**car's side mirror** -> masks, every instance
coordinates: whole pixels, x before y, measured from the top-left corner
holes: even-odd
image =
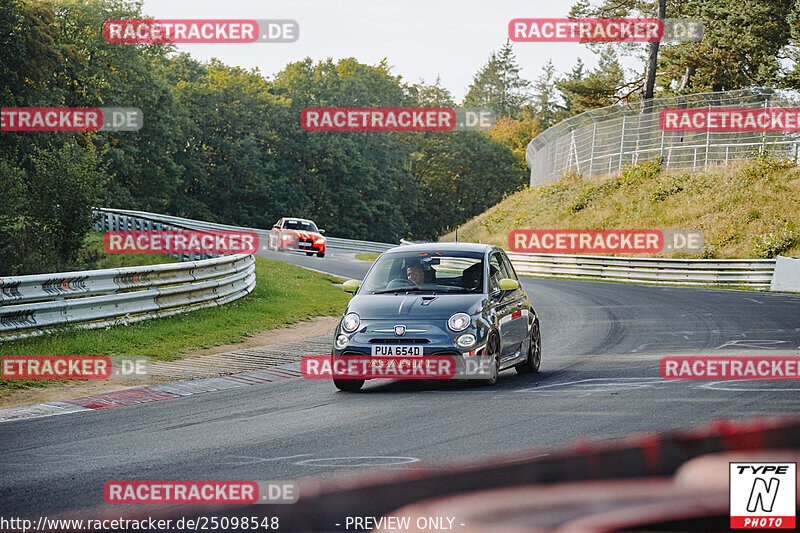
[[[343,283],[342,287],[345,292],[353,293],[357,292],[360,286],[360,281],[356,280],[348,280]]]
[[[325,233],[325,230],[324,229],[320,229],[319,228],[318,233],[323,234]]]
[[[278,226],[277,224],[273,226],[273,229],[280,229],[279,224]]]
[[[518,289],[520,285],[518,281],[508,278],[503,278],[498,281],[498,286],[501,291],[512,291]]]

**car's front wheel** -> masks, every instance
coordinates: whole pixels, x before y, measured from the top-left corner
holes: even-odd
[[[305,252],[307,256],[312,256],[313,254],[313,252]]]
[[[334,378],[333,381],[336,388],[343,391],[354,392],[359,391],[362,387],[365,382],[365,379],[338,379]]]
[[[486,345],[485,356],[490,359],[489,378],[482,380],[483,384],[487,386],[495,385],[498,379],[500,369],[499,365],[500,347],[500,338],[496,331],[489,334]]]
[[[325,257],[325,253],[323,252],[318,252],[317,255],[319,258],[323,258]]]
[[[519,374],[538,372],[541,361],[541,338],[538,320],[534,320],[531,329],[530,340],[528,352],[528,356],[526,361],[515,366],[515,368]]]

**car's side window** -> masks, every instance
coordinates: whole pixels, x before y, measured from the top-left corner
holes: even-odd
[[[516,274],[512,264],[509,258],[504,254],[502,254],[502,261],[505,273],[504,276],[505,277],[519,281]]]
[[[490,256],[489,263],[489,288],[491,293],[499,290],[499,280],[503,278],[503,268],[499,258],[499,254],[494,253]]]

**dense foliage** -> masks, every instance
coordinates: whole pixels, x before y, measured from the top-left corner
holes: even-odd
[[[524,155],[528,142],[547,127],[585,110],[644,97],[767,86],[800,90],[800,2],[796,0],[574,0],[570,17],[689,17],[702,19],[706,34],[700,43],[601,43],[587,44],[599,56],[596,67],[589,68],[579,59],[569,72],[558,73],[550,61],[533,82],[522,77],[510,41],[489,55],[469,86],[463,105],[496,109],[500,118],[494,130],[486,133],[341,133],[305,132],[299,126],[299,113],[306,106],[456,106],[451,94],[437,84],[407,84],[387,64],[365,65],[353,58],[297,61],[271,77],[215,61],[201,63],[167,45],[111,44],[102,39],[102,22],[112,18],[142,18],[140,3],[133,0],[4,0],[0,6],[0,106],[98,106],[141,107],[146,125],[138,132],[58,133],[1,133],[0,142],[0,275],[38,272],[75,266],[83,238],[91,225],[90,205],[132,208],[248,226],[268,227],[282,215],[310,217],[334,236],[385,241],[434,238],[468,220],[527,182]],[[641,58],[641,68],[625,71],[618,58],[626,54]]]
[[[300,110],[309,106],[388,106],[455,105],[449,93],[437,85],[408,85],[385,64],[365,65],[352,58],[314,62],[309,59],[293,63],[272,77],[213,61],[203,64],[165,44],[113,44],[102,39],[102,24],[106,19],[143,18],[139,4],[126,0],[51,1],[3,0],[0,10],[0,106],[140,107],[146,122],[139,132],[48,133],[0,132],[0,276],[66,269],[76,265],[83,239],[91,227],[91,206],[137,209],[267,229],[281,216],[311,217],[332,236],[393,242],[401,238],[431,239],[486,209],[526,183],[524,166],[510,148],[484,134],[472,132],[442,133],[306,132],[299,125]]]

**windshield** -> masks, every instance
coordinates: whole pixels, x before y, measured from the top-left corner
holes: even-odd
[[[317,232],[318,230],[316,226],[313,222],[308,221],[296,220],[288,220],[284,222],[284,229],[289,229],[305,231]]]
[[[482,253],[456,252],[438,252],[433,250],[428,252],[396,252],[382,255],[371,270],[364,282],[362,293],[367,294],[418,291],[447,292],[483,292],[483,257]]]

